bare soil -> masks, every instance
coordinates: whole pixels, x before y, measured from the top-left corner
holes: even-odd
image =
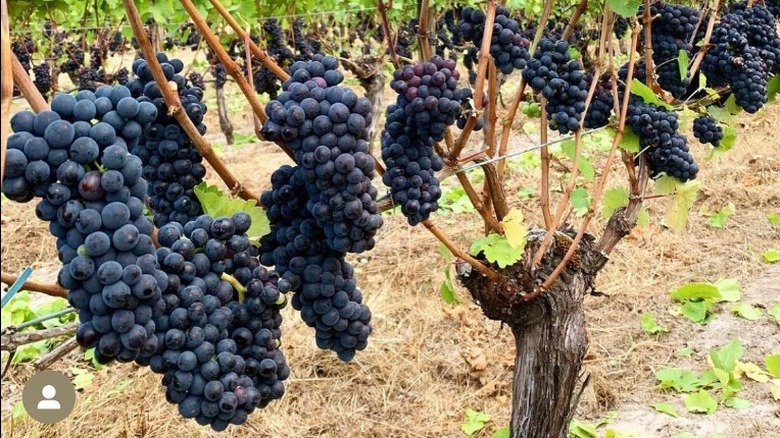
[[[620,244],[596,283],[604,296],[586,299],[590,345],[585,371],[590,375],[576,418],[595,423],[611,415],[613,428],[663,438],[685,431],[700,433],[722,432],[725,437],[756,438],[780,437],[780,404],[772,400],[767,385],[746,380],[742,396],[754,406],[745,412],[722,407],[712,416],[686,414],[681,396],[657,390],[654,374],[660,367],[677,366],[698,371],[707,368],[706,351],[738,336],[745,348],[745,359],[762,365],[764,354],[780,352],[780,327],[767,317],[752,322],[734,317],[724,305],[713,323],[703,327],[670,314],[669,290],[686,282],[736,278],[743,287],[743,301],[767,308],[780,301],[780,270],[761,261],[762,251],[780,245],[780,230],[767,222],[767,214],[780,211],[780,165],[777,131],[780,109],[776,104],[757,116],[743,118],[737,147],[724,156],[705,163],[708,147],[693,143],[694,154],[701,165],[702,188],[685,231],[677,233],[658,226],[669,202],[661,198],[647,201],[652,225],[638,228]],[[424,229],[409,227],[401,215],[389,215],[375,251],[351,258],[365,298],[374,313],[374,331],[368,348],[347,364],[316,348],[313,334],[289,308],[285,312],[283,348],[292,369],[285,398],[252,415],[246,426],[229,428],[229,437],[463,437],[460,427],[466,407],[485,412],[493,419],[479,436],[487,436],[508,423],[514,347],[510,332],[482,315],[461,287],[457,287],[463,305],[447,306],[438,296],[445,262],[439,254],[437,240]],[[159,376],[133,365],[112,365],[96,372],[94,383],[79,393],[76,408],[68,420],[46,427],[27,418],[12,422],[10,411],[31,371],[30,365],[14,365],[2,383],[2,437],[134,437],[177,438],[225,436],[180,418],[175,407],[166,403]],[[18,272],[29,264],[44,281],[56,277],[57,262],[53,239],[44,224],[35,218],[33,204],[2,203],[2,265],[5,272]],[[258,142],[238,147],[224,146],[213,101],[209,113],[210,141],[222,144],[222,158],[245,185],[259,192],[269,187],[270,173],[289,159],[271,144]],[[537,197],[520,201],[515,195],[521,188],[538,186],[539,170],[519,171],[510,166],[507,192],[513,205],[521,209],[530,223],[541,223]],[[464,248],[484,230],[475,214],[447,214],[433,219]],[[737,207],[724,229],[713,229],[700,209],[716,210],[731,202]],[[649,311],[671,332],[660,336],[645,335],[640,326],[641,314]],[[683,417],[678,419],[655,413],[647,404],[660,401],[674,404]],[[251,132],[250,114],[245,107],[230,114],[240,132]],[[73,352],[54,368],[68,372],[69,365],[87,366],[80,352]],[[625,171],[618,159],[610,178],[610,186],[625,186]],[[509,150],[520,149],[528,140],[516,133]],[[684,360],[674,354],[681,346],[693,349],[692,357]],[[604,225],[603,218],[592,222],[590,232],[598,236]],[[598,170],[606,155],[600,152],[592,161]],[[475,150],[481,147],[477,134],[469,147]],[[219,183],[211,173],[208,181]]]

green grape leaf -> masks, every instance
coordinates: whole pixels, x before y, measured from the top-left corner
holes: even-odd
[[[685,183],[679,183],[675,194],[664,219],[664,224],[675,231],[680,231],[686,227],[688,220],[690,210],[696,200],[701,183],[699,180],[692,180]]]
[[[743,303],[732,306],[731,311],[735,314],[741,317],[750,321],[754,321],[760,319],[763,315],[760,309],[757,308],[748,304]]]
[[[452,281],[451,270],[450,264],[445,268],[445,279],[442,283],[440,290],[440,295],[443,301],[447,304],[460,304],[460,301],[456,295],[454,286]]]
[[[680,76],[680,79],[684,81],[688,76],[688,69],[690,61],[690,57],[687,51],[683,49],[681,49],[678,54],[678,64]]]
[[[714,213],[710,216],[708,221],[710,225],[714,228],[725,228],[725,223],[729,217],[733,215],[736,211],[735,205],[730,202],[730,203]]]
[[[619,15],[623,17],[635,17],[639,10],[641,4],[641,0],[607,0],[607,3],[612,11]]]
[[[569,434],[574,437],[579,438],[598,438],[597,425],[593,424],[587,423],[582,422],[576,419],[572,419],[569,428]]]
[[[664,332],[668,332],[667,328],[661,326],[657,323],[653,314],[649,312],[643,314],[641,321],[641,325],[644,332],[650,334],[656,334]]]
[[[730,373],[735,369],[737,361],[742,357],[743,351],[741,342],[736,338],[735,338],[727,344],[716,350],[714,349],[710,351],[710,358],[714,367]]]
[[[461,429],[467,436],[471,436],[484,429],[487,424],[491,419],[490,415],[467,408],[465,413],[466,417],[461,425]]]
[[[572,191],[570,199],[571,204],[575,215],[580,217],[585,215],[588,211],[591,205],[591,199],[588,190],[582,187],[579,187]]]
[[[478,239],[471,245],[470,250],[471,254],[475,256],[483,252],[487,260],[491,263],[496,263],[502,269],[512,265],[519,261],[522,256],[522,252],[513,248],[506,237],[495,233],[492,233],[487,236]]]
[[[676,349],[675,355],[679,357],[690,357],[693,353],[692,349],[687,347],[684,347],[677,350]]]
[[[707,283],[693,282],[694,283],[689,283],[674,289],[671,292],[671,299],[675,301],[699,300],[708,299],[721,299],[721,293],[717,286],[711,283]]]
[[[695,391],[702,386],[702,382],[693,372],[676,368],[661,368],[656,373],[656,378],[659,382],[659,387],[662,389],[671,389],[677,392],[686,393]]]
[[[634,78],[631,84],[630,90],[631,94],[641,97],[645,103],[651,103],[670,111],[674,110],[674,107],[661,100],[648,86],[641,82],[638,78]]]
[[[731,397],[724,400],[724,405],[727,407],[740,410],[748,409],[751,407],[751,403],[747,400],[736,397]]]
[[[581,152],[578,166],[578,170],[581,176],[588,181],[592,181],[595,175],[594,168],[587,155]],[[567,140],[561,144],[561,152],[571,160],[574,161],[575,157],[575,140]]]
[[[738,117],[725,109],[721,107],[716,106],[711,106],[707,107],[707,114],[714,118],[717,122],[728,125],[732,125],[738,121]]]
[[[765,363],[768,373],[775,378],[780,379],[780,354],[776,354],[772,355],[765,356]]]
[[[772,212],[767,215],[767,220],[771,226],[780,226],[780,213]]]
[[[773,317],[778,325],[780,325],[780,303],[777,303],[769,309],[767,313]]]
[[[736,115],[741,113],[742,109],[736,102],[736,96],[732,93],[727,99],[723,106],[726,110],[732,114]]]
[[[255,202],[230,197],[215,186],[202,182],[194,188],[195,193],[203,208],[204,213],[213,217],[230,216],[235,213],[242,211],[250,215],[252,221],[252,225],[246,234],[252,242],[257,242],[261,236],[268,234],[270,230],[269,222],[263,209]]]
[[[720,298],[716,299],[719,301],[735,302],[741,300],[741,289],[739,283],[737,279],[731,279],[727,278],[718,280],[715,284],[720,294]]]
[[[773,248],[763,251],[762,256],[763,260],[768,263],[775,263],[779,261],[780,261],[780,250]]]
[[[85,388],[91,386],[95,376],[88,370],[82,368],[71,366],[69,369],[74,376],[73,381],[74,386],[76,390],[80,390]]]
[[[689,394],[685,397],[685,402],[687,410],[692,413],[703,413],[709,415],[717,411],[717,402],[710,393],[702,389],[698,392]]]
[[[494,432],[491,436],[491,438],[510,438],[511,436],[511,432],[509,427],[502,427]]]
[[[629,202],[629,192],[628,188],[622,187],[618,187],[607,190],[602,201],[602,217],[608,218],[612,216],[617,209],[628,206]]]
[[[702,301],[688,301],[683,304],[680,309],[681,313],[687,318],[693,322],[701,324],[705,324],[709,323],[712,317],[713,304],[711,300],[704,300]]]
[[[658,412],[671,416],[675,418],[679,418],[679,415],[673,405],[666,403],[662,403],[658,402],[660,403],[656,403],[649,405]]]
[[[626,126],[622,137],[620,142],[619,147],[627,152],[632,153],[640,153],[640,139],[638,135],[629,127],[631,126]]]
[[[773,103],[776,99],[777,96],[780,92],[780,75],[776,75],[769,79],[767,86],[768,98],[768,103]]]
[[[27,416],[27,413],[21,400],[20,400],[14,404],[12,410],[12,419],[15,421],[21,420],[23,418]]]

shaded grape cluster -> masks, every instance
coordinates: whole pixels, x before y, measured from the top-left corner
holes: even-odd
[[[780,54],[777,50],[780,46],[775,22],[768,10],[756,4],[754,8],[745,9],[735,6],[735,12],[724,15],[714,28],[711,41],[713,45],[707,52],[703,60],[701,69],[707,78],[709,85],[716,87],[729,85],[737,104],[749,113],[754,113],[761,109],[768,99],[767,86],[770,74],[780,66],[777,61]]]
[[[708,143],[715,147],[719,146],[724,136],[723,130],[721,126],[719,126],[716,120],[710,116],[702,116],[693,120],[693,131],[694,135],[703,145]]]
[[[469,88],[462,88],[460,91],[460,99],[461,111],[459,116],[456,121],[456,126],[460,129],[464,129],[468,119],[471,115],[472,112],[476,111],[473,102],[474,101],[473,90]],[[474,131],[479,131],[483,129],[485,122],[483,114],[482,116],[478,118],[473,130]],[[486,107],[488,101],[487,96],[483,92],[482,101],[483,108]]]
[[[153,103],[158,110],[157,117],[144,132],[144,142],[132,149],[132,153],[140,157],[144,165],[143,176],[149,183],[149,205],[154,213],[153,219],[156,226],[160,227],[170,222],[186,223],[202,214],[202,207],[194,192],[194,188],[203,181],[206,172],[202,156],[176,119],[169,114],[168,107],[146,61],[139,58],[133,62],[133,71],[138,78],[128,81],[128,86],[139,100]],[[186,79],[180,74],[184,66],[181,60],[174,58],[169,59],[164,53],[158,53],[157,58],[167,79],[175,83],[184,110],[201,135],[206,133],[206,127],[203,122],[206,106],[203,102],[203,92],[200,88],[188,85]]]
[[[629,27],[629,23],[628,18],[618,15],[616,18],[613,29],[613,32],[616,38],[621,39],[627,34]]]
[[[690,77],[682,78],[678,59],[681,51],[685,51],[690,58],[693,48],[691,41],[694,33],[701,18],[699,11],[690,7],[665,3],[658,1],[650,5],[650,12],[653,17],[658,17],[652,22],[651,39],[653,54],[652,58],[655,64],[658,84],[677,98],[681,98],[685,96],[690,86]],[[644,5],[638,12],[639,17],[644,13]]]
[[[297,61],[290,68],[291,78],[284,83],[279,98],[268,103],[266,109],[269,119],[262,127],[263,137],[273,141],[282,141],[293,151],[309,197],[307,208],[326,235],[326,244],[335,251],[359,253],[374,248],[374,236],[383,223],[376,204],[377,191],[371,182],[374,175],[375,162],[369,151],[369,128],[372,118],[370,101],[339,85],[343,80],[343,75],[338,69],[338,60],[331,56],[316,55],[310,62]]]
[[[612,86],[613,82],[608,74],[604,74],[596,86],[595,93],[589,106],[583,124],[585,128],[590,129],[599,128],[605,126],[609,123],[609,119],[614,109],[614,98]]]
[[[511,18],[509,11],[503,5],[497,5],[494,25],[490,47],[490,55],[495,59],[498,69],[505,74],[509,74],[516,69],[521,70],[525,68],[527,62],[530,57],[528,51],[530,44],[529,40],[524,38],[521,28],[517,21]],[[486,19],[486,13],[479,8],[465,7],[461,10],[459,25],[460,38],[467,41],[471,41],[477,48],[481,47],[483,38]]]
[[[640,138],[640,147],[645,155],[651,176],[656,177],[663,173],[676,178],[683,182],[697,178],[698,167],[689,151],[689,147],[686,137],[678,133],[679,123],[677,114],[666,110],[651,103],[646,103],[640,98],[634,96],[630,98],[626,122]]]
[[[51,65],[48,61],[44,61],[33,68],[34,80],[34,84],[39,91],[44,96],[48,96],[52,89],[52,76]]]
[[[302,168],[284,165],[272,174],[272,189],[263,193],[261,200],[270,222],[270,232],[261,238],[261,264],[268,266],[274,266],[281,276],[277,284],[280,293],[295,292],[291,301],[294,308],[300,311],[302,320],[315,330],[316,343],[319,348],[333,350],[343,362],[351,360],[357,351],[365,348],[371,331],[371,313],[368,307],[362,303],[362,293],[356,286],[353,267],[344,259],[345,253],[332,250],[327,243],[327,237],[307,207],[309,200]]]
[[[434,152],[434,143],[443,139],[447,128],[460,118],[462,101],[468,101],[469,91],[458,89],[459,74],[454,60],[434,56],[427,62],[403,67],[395,71],[391,86],[398,94],[396,102],[387,109],[386,125],[381,135],[381,151],[387,170],[383,176],[383,183],[390,188],[393,201],[401,206],[401,210],[411,225],[416,225],[427,219],[431,213],[437,210],[441,191],[435,172],[443,169],[445,161]]]
[[[204,215],[184,225],[174,222],[164,225],[159,232],[160,247],[156,253],[160,266],[169,275],[169,283],[158,304],[160,310],[154,320],[159,341],[156,351],[138,358],[137,362],[163,375],[162,383],[166,388],[166,400],[178,405],[180,414],[220,432],[230,424],[242,425],[255,408],[262,408],[284,394],[284,381],[291,372],[279,347],[281,336],[281,309],[286,306],[286,299],[277,289],[278,274],[261,266],[246,234],[252,223],[247,213],[237,213],[230,217],[214,218]]]
[[[523,72],[523,76],[535,92],[540,93],[547,99],[546,109],[550,127],[565,135],[580,128],[580,120],[585,109],[585,103],[588,93],[588,80],[582,65],[578,60],[573,60],[569,51],[569,44],[563,40],[555,42],[546,38],[542,38],[539,47]]]
[[[9,198],[24,202],[36,197],[41,199],[36,208],[36,216],[49,223],[50,231],[57,239],[58,256],[63,265],[58,275],[58,283],[68,290],[68,302],[78,310],[80,325],[75,338],[84,348],[95,347],[95,358],[100,364],[116,360],[127,362],[134,360],[142,351],[156,348],[157,341],[152,320],[154,304],[167,280],[165,274],[157,270],[151,234],[154,226],[143,214],[147,184],[142,178],[141,161],[128,153],[128,147],[139,140],[136,135],[157,116],[154,105],[137,101],[124,86],[102,86],[94,92],[83,90],[76,95],[57,94],[52,101],[52,109],[35,114],[25,111],[14,114],[11,122],[14,133],[9,139],[4,190]],[[111,123],[112,115],[126,124],[139,125],[133,132],[117,131]]]

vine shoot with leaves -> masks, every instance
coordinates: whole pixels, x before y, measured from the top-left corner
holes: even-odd
[[[319,12],[315,3],[287,7],[229,0],[184,0],[172,3],[124,0],[46,6],[27,13],[27,2],[3,4],[2,191],[8,202],[35,203],[35,213],[55,238],[59,265],[56,285],[21,279],[25,290],[67,298],[70,325],[34,332],[15,332],[39,324],[38,318],[3,331],[3,350],[16,351],[22,343],[72,334],[76,336],[39,363],[46,367],[74,348],[91,349],[95,364],[132,363],[158,374],[172,412],[219,432],[257,421],[255,412],[307,384],[288,380],[299,364],[286,362],[281,318],[288,301],[312,332],[312,342],[344,362],[357,361],[379,332],[368,304],[373,291],[361,289],[361,263],[388,238],[382,231],[390,217],[402,214],[408,227],[425,227],[455,260],[441,289],[444,300],[454,302],[456,279],[488,318],[508,326],[515,342],[510,437],[566,438],[584,386],[583,362],[588,349],[584,302],[619,242],[631,234],[638,221],[651,221],[644,204],[658,196],[671,199],[663,225],[681,232],[701,185],[694,149],[706,146],[708,158],[725,154],[737,145],[739,113],[757,114],[780,93],[780,3],[770,0],[680,4],[660,1],[486,1],[438,5],[422,0],[409,10],[396,1],[349,1],[350,9]],[[235,85],[251,110],[251,136],[278,147],[290,160],[266,176],[263,187],[251,187],[219,156],[206,115],[217,112],[220,131],[230,145],[237,139],[225,87]],[[521,202],[509,188],[509,159],[532,156],[539,157],[538,202]],[[454,184],[464,211],[473,211],[484,225],[465,236],[455,236],[440,215],[455,208],[444,190]],[[472,410],[469,430],[480,431],[489,419]],[[24,97],[30,107],[11,114],[11,99]],[[602,141],[603,160],[591,161],[594,139]],[[228,190],[207,184],[207,172],[214,172]],[[204,91],[214,88],[217,108],[208,107]],[[601,230],[591,224],[600,211],[608,216]],[[3,271],[2,283],[14,284],[18,276]],[[263,160],[262,153],[246,152],[247,160]],[[621,187],[608,187],[618,174],[625,182]],[[531,145],[515,151],[521,135]]]

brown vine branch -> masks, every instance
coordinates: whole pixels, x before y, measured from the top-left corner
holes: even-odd
[[[22,290],[42,293],[50,296],[62,298],[67,298],[68,292],[67,290],[56,284],[46,284],[28,280],[22,286]],[[10,286],[16,282],[18,278],[18,276],[8,273],[2,271],[0,280],[4,283]]]
[[[39,112],[49,109],[48,104],[35,85],[14,53],[10,53],[11,59],[12,73],[14,84],[18,87],[22,94],[35,112]]]
[[[11,62],[11,55],[9,25],[6,0],[0,0],[0,67],[2,71],[0,77],[0,123],[3,123],[0,127],[0,187],[2,187],[6,159],[7,139],[10,134],[11,103],[13,96],[13,76]]]
[[[197,129],[182,108],[179,97],[171,88],[166,79],[145,31],[137,9],[133,0],[123,0],[124,7],[138,43],[147,62],[154,78],[158,85],[171,114],[179,123],[193,144],[225,183],[230,191],[243,199],[259,202],[259,197],[241,184],[214,151],[212,147],[200,134]]]
[[[48,329],[32,331],[16,332],[9,332],[0,336],[0,348],[4,351],[12,351],[16,349],[20,346],[39,341],[75,333],[79,325],[77,322]]]
[[[617,132],[613,141],[612,147],[605,166],[605,170],[600,177],[594,196],[594,204],[589,208],[580,225],[576,235],[562,260],[540,287],[524,297],[524,301],[529,301],[538,296],[550,287],[563,271],[571,260],[595,213],[599,201],[606,185],[606,181],[609,174],[616,150],[621,142],[625,128],[630,94],[628,88],[624,95],[622,105],[620,109]],[[629,61],[627,83],[631,84],[637,54],[632,49]],[[639,35],[638,26],[635,21],[632,36],[632,47],[636,47]],[[616,231],[608,228],[600,241],[612,240],[619,241],[623,236],[614,239],[610,239],[608,235]],[[629,168],[630,185],[634,187],[638,185],[632,177],[633,158],[631,159]],[[610,65],[610,72],[614,85],[618,79],[613,65]],[[618,101],[617,86],[613,86],[613,92],[616,103]],[[612,54],[612,40],[607,40],[609,45],[608,50]],[[641,203],[641,196],[636,205],[637,211]],[[610,31],[604,27],[603,32]],[[607,8],[605,15],[609,15]]]
[[[510,105],[509,109],[503,120],[502,130],[499,148],[499,156],[502,156],[506,154],[508,149],[508,144],[511,133],[511,127],[514,122],[520,103],[522,103],[524,99],[526,84],[526,79],[522,77],[516,94]],[[506,165],[505,159],[499,162],[498,167],[499,175],[503,178]]]
[[[588,0],[581,0],[570,20],[561,38],[564,41],[568,41],[573,34],[576,25],[582,15],[587,9],[588,4]]]
[[[530,55],[533,56],[539,43],[544,35],[545,30],[550,16],[552,11],[553,0],[546,0],[543,11],[538,24],[537,27],[533,42],[531,44],[529,51]]]
[[[73,336],[58,346],[54,349],[39,358],[33,362],[33,365],[36,369],[41,370],[49,368],[53,363],[59,360],[71,351],[79,347],[78,343],[75,336]]]
[[[544,146],[540,149],[541,165],[540,194],[540,206],[545,224],[545,228],[549,230],[553,227],[553,222],[550,207],[549,174],[550,170],[550,156],[548,147],[546,145],[548,142],[548,126],[546,106],[547,100],[543,96],[540,105],[541,109],[540,126],[540,143]]]
[[[391,61],[397,70],[400,66],[398,56],[395,50],[395,46],[387,17],[387,9],[392,7],[392,0],[390,0],[387,5],[383,0],[376,0],[377,8],[378,12],[379,12],[383,30],[386,38]]]
[[[422,0],[419,12],[418,23],[418,30],[417,34],[423,61],[429,60],[433,55],[433,51],[428,38],[429,16],[430,18],[429,0]]]
[[[478,73],[475,85],[474,100],[475,98],[475,106],[477,110],[483,110],[482,99],[484,88],[484,84],[489,63],[488,59],[490,56],[490,47],[494,28],[496,9],[496,4],[494,0],[487,0],[487,10],[481,48],[480,49],[480,57],[478,67]]]
[[[249,39],[249,47],[253,56],[257,57],[260,62],[276,76],[283,81],[289,79],[289,74],[274,61],[265,51],[261,49],[249,38],[247,38],[247,34],[219,0],[209,0],[214,7],[241,39]]]
[[[466,252],[462,250],[440,229],[429,219],[422,222],[425,227],[456,256],[468,263],[484,275],[494,281],[499,281],[501,278],[500,274],[496,272]]]
[[[652,44],[652,24],[653,18],[651,15],[650,0],[644,0],[644,7],[643,19],[644,29],[644,39],[643,43],[646,71],[646,80],[647,86],[651,88],[656,94],[661,92],[660,86],[655,81],[654,75],[655,69],[654,61],[652,57],[653,53]]]
[[[715,0],[714,8],[711,13],[704,38],[700,49],[696,57],[689,70],[689,77],[692,78],[698,71],[709,48],[714,26],[717,20],[720,3],[720,0]]]

